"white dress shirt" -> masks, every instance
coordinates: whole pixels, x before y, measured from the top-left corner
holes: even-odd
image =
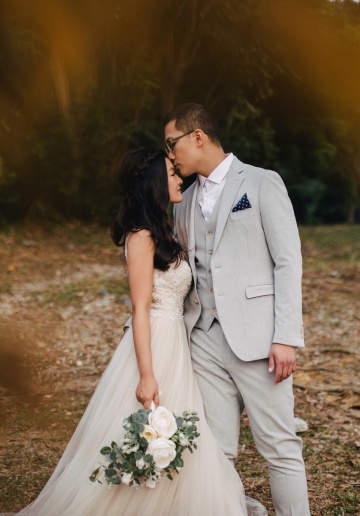
[[[198,201],[203,215],[206,222],[209,222],[213,209],[225,185],[226,177],[234,157],[233,153],[228,153],[226,157],[214,170],[207,178],[203,176],[199,175]]]

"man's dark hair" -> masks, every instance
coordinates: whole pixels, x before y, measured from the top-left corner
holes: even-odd
[[[187,103],[179,106],[172,110],[167,116],[164,121],[164,127],[172,121],[175,121],[175,125],[176,129],[186,132],[191,130],[200,129],[207,134],[211,141],[217,145],[221,145],[220,133],[218,125],[215,119],[201,104],[193,103]]]

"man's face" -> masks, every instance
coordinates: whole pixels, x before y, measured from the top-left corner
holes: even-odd
[[[197,171],[197,165],[199,158],[199,148],[197,144],[195,132],[193,132],[180,138],[172,143],[173,150],[168,155],[169,159],[173,161],[175,168],[180,172],[183,177],[189,176]],[[170,121],[165,127],[165,141],[170,141],[183,135],[185,133],[175,127],[175,121]]]

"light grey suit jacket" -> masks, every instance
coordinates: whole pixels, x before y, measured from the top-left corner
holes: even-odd
[[[299,347],[304,347],[302,323],[302,300],[301,285],[302,269],[301,246],[296,222],[292,206],[282,179],[276,172],[262,169],[245,164],[234,158],[226,179],[219,210],[211,266],[214,292],[218,318],[230,347],[239,358],[246,361],[268,358],[270,346],[274,342]],[[197,322],[201,309],[196,289],[195,241],[194,220],[199,180],[184,192],[183,201],[174,206],[175,232],[180,243],[187,250],[194,279],[194,284],[185,302],[185,325],[191,342],[191,332]],[[252,207],[241,211],[232,212],[232,209],[245,192]]]

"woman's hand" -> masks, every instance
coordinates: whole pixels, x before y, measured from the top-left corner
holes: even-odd
[[[154,376],[150,376],[152,377],[140,378],[136,391],[136,397],[138,401],[142,404],[145,409],[149,409],[152,401],[156,407],[159,405],[159,391],[157,382]]]

